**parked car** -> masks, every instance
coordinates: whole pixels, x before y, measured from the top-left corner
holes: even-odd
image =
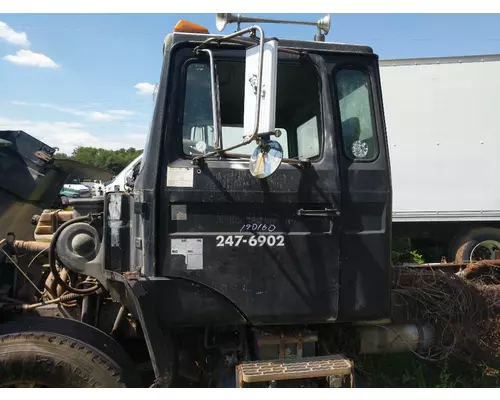
[[[59,193],[59,195],[64,202],[64,198],[88,198],[92,197],[90,188],[82,183],[79,179],[73,179],[69,184],[65,184]]]

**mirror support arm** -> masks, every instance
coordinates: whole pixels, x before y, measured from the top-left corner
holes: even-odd
[[[209,54],[210,60],[213,111],[214,125],[214,129],[216,136],[215,151],[193,159],[193,163],[198,163],[199,159],[219,154],[223,151],[226,152],[246,145],[259,138],[258,132],[259,126],[260,111],[262,88],[262,79],[264,56],[264,48],[265,38],[263,30],[258,26],[253,26],[221,38],[212,38],[202,43],[195,49],[195,53],[206,52]],[[214,58],[212,51],[203,47],[213,42],[218,42],[238,37],[248,33],[254,35],[257,30],[260,34],[259,53],[258,84],[257,91],[257,101],[254,133],[242,142],[238,144],[225,149],[220,148],[221,137],[220,126],[219,100]]]

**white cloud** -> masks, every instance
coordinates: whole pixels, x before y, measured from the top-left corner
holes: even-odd
[[[91,113],[71,108],[58,106],[56,105],[45,103],[30,103],[22,101],[10,101],[10,104],[22,106],[31,106],[44,108],[51,109],[61,112],[70,114],[78,116],[87,116]]]
[[[124,139],[130,144],[129,147],[134,147],[137,149],[144,149],[145,143],[147,137],[146,133],[128,133],[124,134]]]
[[[61,112],[70,114],[78,116],[87,116],[88,113],[78,110],[70,108],[65,107],[61,107],[59,106],[46,103],[25,103],[25,105],[31,105],[55,110]]]
[[[64,122],[25,120],[12,119],[0,116],[0,130],[22,130],[47,144],[52,147],[58,147],[60,152],[70,154],[76,147],[83,146],[88,146],[111,149],[116,149],[133,147],[137,149],[143,149],[145,144],[146,133],[134,133],[122,132],[104,135],[92,133],[82,124],[75,122]],[[120,131],[116,127],[114,131]]]
[[[26,33],[22,32],[17,32],[10,27],[4,22],[0,21],[0,38],[12,44],[23,47],[30,47],[30,42],[28,41]]]
[[[61,112],[77,116],[85,117],[93,121],[113,121],[122,119],[128,116],[136,114],[132,111],[126,110],[109,110],[105,112],[91,111],[84,111],[80,109],[76,109],[67,107],[63,107],[56,105],[45,103],[29,103],[21,101],[10,101],[10,103],[14,105],[25,106],[32,106],[51,109]]]
[[[94,120],[95,121],[111,121],[116,120],[122,118],[119,116],[106,113],[98,112],[94,111],[89,114],[90,119]]]
[[[107,112],[111,114],[127,116],[130,116],[135,114],[135,112],[127,110],[108,110]]]
[[[125,148],[133,147],[137,149],[144,149],[147,133],[127,133],[126,131],[122,133],[112,134],[106,137],[101,143],[101,147],[115,150]],[[114,130],[117,131],[117,129]]]
[[[83,125],[75,122],[56,122],[44,121],[16,120],[8,118],[0,117],[0,130],[22,130],[42,141],[50,146],[59,148],[60,152],[71,153],[73,149],[79,146],[99,146],[99,139],[84,129]]]
[[[18,50],[15,55],[7,55],[3,57],[4,60],[20,66],[27,66],[43,68],[58,69],[60,66],[53,61],[52,59],[45,55],[40,53],[35,53],[29,50]]]
[[[144,149],[147,133],[129,133],[129,131],[122,130],[118,127],[114,127],[112,131],[114,133],[107,133],[105,137],[101,137],[99,143],[98,147],[115,150],[125,148],[133,147],[137,149]]]
[[[155,87],[155,85],[145,82],[141,82],[143,83],[138,83],[133,87],[137,89],[137,94],[142,95],[152,95],[154,91]]]
[[[136,131],[138,130],[143,131],[145,132],[150,130],[150,126],[141,124],[133,123],[125,123],[127,124],[123,124],[127,127],[132,128]]]

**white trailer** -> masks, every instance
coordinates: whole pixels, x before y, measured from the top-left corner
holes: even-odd
[[[393,60],[380,61],[380,69],[390,157],[393,189],[393,225],[395,233],[404,233],[415,239],[431,238],[449,246],[449,256],[458,261],[481,258],[495,257],[500,247],[500,187],[497,175],[500,171],[500,160],[496,153],[500,145],[500,55]]]

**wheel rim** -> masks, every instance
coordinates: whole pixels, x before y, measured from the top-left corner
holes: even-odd
[[[478,243],[472,250],[470,256],[471,261],[492,260],[496,258],[496,252],[500,252],[500,242],[493,240],[488,240]]]

